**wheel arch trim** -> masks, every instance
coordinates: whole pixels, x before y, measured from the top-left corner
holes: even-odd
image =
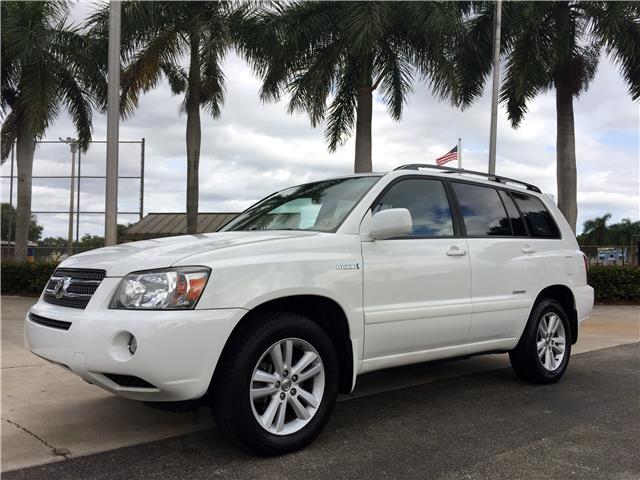
[[[341,373],[339,391],[341,393],[349,393],[353,390],[361,362],[361,351],[362,343],[357,335],[353,336],[352,320],[350,320],[345,310],[338,301],[328,296],[316,294],[284,294],[280,296],[272,296],[251,306],[237,323],[226,341],[220,359],[224,359],[224,354],[230,344],[243,334],[243,330],[249,327],[258,314],[264,312],[284,312],[297,313],[305,316],[317,323],[324,329],[334,343],[338,354]]]
[[[578,317],[575,296],[572,290],[569,286],[562,284],[553,284],[545,287],[540,290],[531,306],[530,313],[534,309],[538,302],[545,298],[549,298],[555,300],[562,305],[568,318],[572,345],[576,343],[578,338]]]

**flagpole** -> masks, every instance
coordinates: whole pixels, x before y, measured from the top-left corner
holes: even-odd
[[[461,138],[459,138],[458,141],[458,147],[457,145],[458,153],[458,169],[462,170],[462,145]]]
[[[118,159],[119,137],[120,65],[121,4],[120,0],[110,1],[109,8],[108,66],[108,87],[107,135],[106,158],[105,217],[105,246],[117,245],[118,188]]]
[[[500,54],[501,17],[501,0],[497,0],[495,10],[494,32],[493,69],[492,99],[491,110],[490,142],[489,143],[489,156],[488,173],[495,176],[496,164],[496,147],[497,125],[498,97],[499,86]]]

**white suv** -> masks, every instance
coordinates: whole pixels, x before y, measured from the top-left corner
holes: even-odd
[[[25,343],[32,352],[115,394],[135,400],[166,402],[206,399],[220,428],[239,444],[265,456],[296,450],[313,440],[328,421],[338,392],[351,392],[360,373],[424,361],[507,351],[516,374],[533,383],[556,382],[565,372],[580,323],[591,313],[594,291],[587,285],[586,266],[571,229],[550,198],[528,183],[452,169],[409,164],[386,174],[355,175],[306,184],[277,192],[247,209],[218,233],[182,236],[119,245],[75,255],[60,264],[36,305],[30,309],[25,324]]]

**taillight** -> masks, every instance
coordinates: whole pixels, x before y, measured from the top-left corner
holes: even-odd
[[[584,262],[585,269],[585,273],[588,273],[589,269],[589,260],[587,256],[583,251],[582,254]]]

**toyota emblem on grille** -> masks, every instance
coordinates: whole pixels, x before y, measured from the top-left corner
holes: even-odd
[[[72,278],[68,276],[65,276],[65,277],[59,280],[58,281],[55,287],[54,292],[56,298],[60,298],[66,294],[68,288],[71,283]]]

